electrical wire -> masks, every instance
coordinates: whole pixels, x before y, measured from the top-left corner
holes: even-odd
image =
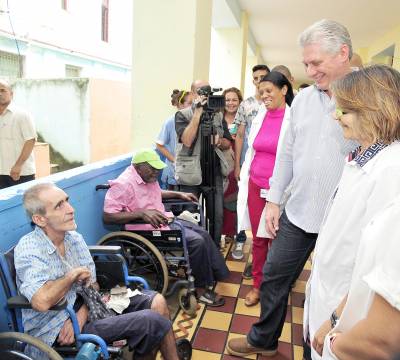
[[[22,70],[21,55],[19,46],[18,42],[14,29],[12,22],[9,5],[9,0],[6,1],[7,7],[7,12],[12,33],[15,41],[18,54],[18,68],[19,68],[18,72],[19,78],[22,78]]]

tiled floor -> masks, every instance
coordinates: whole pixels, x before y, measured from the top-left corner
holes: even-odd
[[[177,336],[186,337],[191,340],[193,348],[193,360],[237,360],[241,358],[229,356],[225,348],[227,341],[232,338],[247,334],[253,323],[257,321],[260,311],[260,306],[248,307],[244,305],[244,297],[251,288],[252,281],[242,279],[242,274],[249,257],[249,246],[244,247],[247,252],[245,258],[241,261],[234,260],[230,255],[229,250],[230,244],[227,244],[225,251],[228,266],[231,272],[230,277],[225,281],[217,284],[216,291],[225,297],[226,302],[223,307],[215,308],[200,306],[195,318],[190,319],[185,315],[179,312],[174,322],[174,329]],[[278,354],[273,357],[258,356],[258,360],[272,359],[279,360],[302,360],[302,328],[303,304],[305,284],[310,272],[310,265],[308,261],[291,294],[287,309],[286,319],[279,345]],[[256,359],[256,356],[249,356],[248,359]]]

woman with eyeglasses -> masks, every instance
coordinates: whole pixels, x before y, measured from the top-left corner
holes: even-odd
[[[304,334],[311,342],[313,359],[351,359],[370,359],[389,358],[400,349],[400,242],[399,218],[391,218],[389,212],[384,222],[386,226],[374,224],[380,212],[389,206],[395,197],[400,195],[400,72],[383,65],[376,65],[353,72],[334,82],[331,88],[337,103],[336,118],[343,130],[344,137],[358,142],[361,146],[345,166],[340,182],[330,201],[316,244],[311,275],[307,285],[304,318]],[[392,237],[394,226],[398,229],[395,248]]]
[[[279,149],[284,134],[288,126],[290,111],[289,107],[294,99],[292,86],[288,79],[282,74],[276,71],[272,71],[261,79],[259,86],[259,92],[263,105],[258,112],[252,123],[248,139],[248,148],[240,174],[238,201],[237,207],[238,219],[238,231],[251,229],[253,235],[252,258],[253,287],[245,297],[245,306],[254,306],[259,302],[262,271],[268,251],[270,235],[264,236],[258,235],[260,221],[266,202],[265,198],[269,187],[269,179],[272,175],[275,163],[276,155]]]

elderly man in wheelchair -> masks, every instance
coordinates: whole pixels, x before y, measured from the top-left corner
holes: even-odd
[[[57,311],[49,310],[63,298],[70,304],[77,304],[80,297],[76,294],[85,287],[97,289],[95,267],[88,248],[81,235],[75,231],[74,210],[70,204],[68,196],[64,191],[52,184],[37,184],[24,193],[24,207],[36,226],[32,232],[21,238],[14,251],[14,258],[18,291],[30,301],[32,309],[22,309],[22,319],[25,332],[41,340],[50,346],[56,344],[67,345],[74,343],[74,330],[67,311]],[[152,291],[143,290],[131,298],[127,309],[120,315],[112,313],[93,321],[88,321],[92,310],[85,300],[76,311],[80,330],[84,332],[100,336],[108,343],[120,339],[126,339],[130,347],[134,350],[135,358],[154,358],[156,352],[159,348],[164,359],[179,359],[166,302],[162,296]],[[28,346],[26,351],[34,359],[45,358],[41,352],[35,354],[36,349]]]
[[[166,167],[154,150],[143,149],[133,155],[132,164],[115,180],[110,181],[110,187],[105,197],[103,218],[106,223],[127,224],[124,229],[133,231],[138,230],[155,230],[182,229],[186,239],[192,273],[195,279],[195,287],[205,287],[205,291],[198,300],[209,306],[221,306],[225,303],[224,299],[216,294],[213,290],[215,282],[222,280],[229,276],[229,271],[221,254],[207,231],[192,222],[179,219],[168,225],[173,214],[165,210],[162,200],[175,198],[187,201],[198,201],[193,194],[187,193],[161,190],[157,180],[160,170]],[[138,220],[142,220],[148,224],[128,224]]]

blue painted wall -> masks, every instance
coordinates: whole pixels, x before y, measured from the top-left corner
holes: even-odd
[[[130,164],[131,154],[91,164],[43,178],[39,180],[19,185],[11,188],[0,190],[0,251],[3,252],[15,245],[22,236],[32,230],[30,223],[30,219],[26,216],[22,206],[22,195],[24,190],[38,182],[50,181],[55,183],[61,188],[70,196],[70,201],[75,210],[75,216],[78,227],[77,231],[81,233],[88,244],[95,244],[107,231],[102,222],[102,212],[105,190],[95,192],[95,185],[108,182],[107,180],[114,179]],[[7,320],[4,312],[0,311],[0,331],[7,331]],[[5,300],[4,291],[1,287],[0,294],[0,309],[5,308]]]

